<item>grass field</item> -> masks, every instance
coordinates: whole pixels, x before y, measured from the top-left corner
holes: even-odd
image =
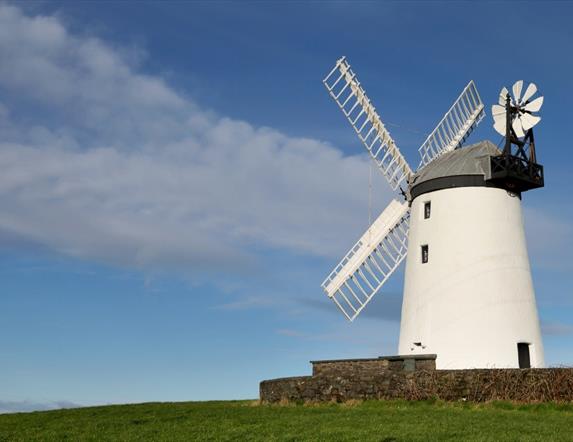
[[[17,414],[0,415],[0,441],[66,440],[79,441],[95,440],[141,441],[226,440],[230,441],[249,440],[290,440],[431,441],[435,440],[506,441],[573,441],[573,404],[549,404],[517,405],[506,403],[475,404],[459,403],[386,401],[382,402],[371,401],[340,404],[303,405],[260,405],[253,401],[222,401],[216,402],[160,403],[111,406]]]

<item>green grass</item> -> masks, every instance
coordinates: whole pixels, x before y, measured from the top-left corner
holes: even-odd
[[[385,401],[369,401],[361,403],[306,405],[260,405],[252,401],[229,401],[223,402],[157,403],[111,406],[5,415],[0,415],[0,441],[68,440],[75,441],[107,440],[130,441],[226,440],[230,441],[249,440],[293,440],[427,441],[441,440],[502,441],[573,441],[573,404],[543,404],[521,405],[502,402],[479,405],[464,403]]]

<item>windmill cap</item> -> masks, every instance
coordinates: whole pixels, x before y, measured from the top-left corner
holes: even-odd
[[[489,157],[502,154],[500,150],[489,140],[484,140],[469,146],[457,149],[440,156],[414,174],[410,182],[410,191],[412,200],[422,194],[443,189],[458,187],[493,186],[485,180],[489,172]]]

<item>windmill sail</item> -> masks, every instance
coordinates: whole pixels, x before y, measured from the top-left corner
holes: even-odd
[[[407,202],[400,203],[394,199],[366,232],[335,268],[323,283],[322,287],[326,293],[336,304],[349,321],[353,321],[400,264],[407,254],[407,242],[409,219],[409,208]]]
[[[421,157],[419,168],[423,167],[437,157],[445,153],[453,150],[460,146],[484,117],[484,106],[475,85],[471,80],[457,99],[436,127],[423,143],[419,149]]]
[[[412,171],[385,127],[380,118],[346,59],[342,57],[323,81],[326,88],[331,96],[338,105],[356,132],[369,153],[389,182],[393,190],[397,190],[403,181],[407,180]]]

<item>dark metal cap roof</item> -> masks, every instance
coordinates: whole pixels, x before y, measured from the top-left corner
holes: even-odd
[[[472,186],[490,186],[486,181],[489,170],[489,158],[502,153],[491,141],[485,140],[469,146],[457,149],[442,155],[415,173],[410,182],[410,191],[412,199],[424,193],[445,188]]]
[[[414,174],[411,184],[412,187],[424,181],[441,177],[463,175],[486,175],[488,164],[487,159],[491,156],[499,155],[502,153],[491,141],[485,140],[469,146],[456,149],[441,156],[434,160]]]

